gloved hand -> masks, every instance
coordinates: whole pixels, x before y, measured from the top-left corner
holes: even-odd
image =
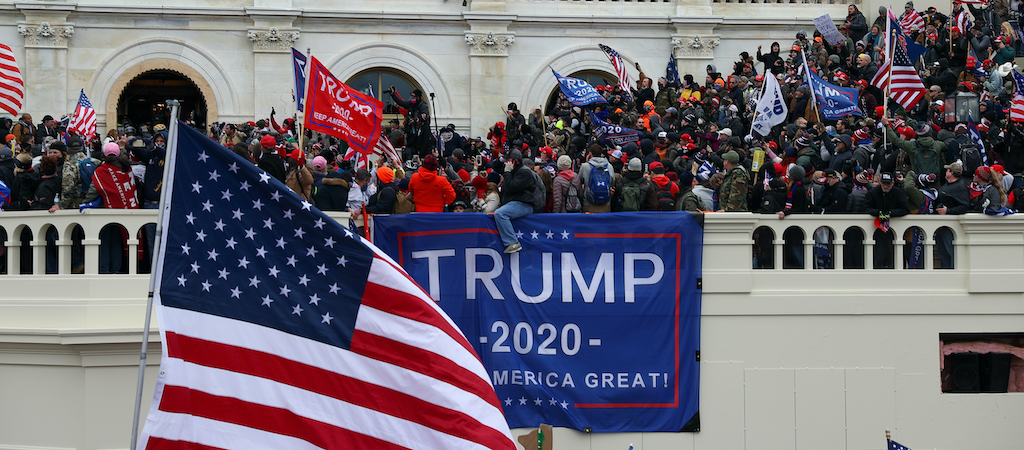
[[[514,168],[514,162],[510,160],[506,161],[504,166],[505,172],[511,172]]]
[[[84,203],[79,205],[79,212],[83,214],[85,209],[89,209],[98,208],[102,202],[102,198],[98,198],[93,201],[88,203]]]

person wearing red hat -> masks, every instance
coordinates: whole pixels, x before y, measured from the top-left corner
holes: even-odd
[[[264,170],[268,174],[282,182],[286,181],[286,171],[284,161],[278,153],[276,148],[277,142],[275,138],[269,134],[263,136],[260,140],[260,148],[262,152],[257,161],[257,166]]]
[[[974,174],[973,183],[971,187],[971,212],[984,212],[990,210],[999,210],[1007,201],[1007,194],[1003,187],[1002,179],[1002,175],[988,166],[980,166],[975,169]]]
[[[991,58],[995,63],[997,65],[1001,65],[1014,60],[1014,50],[1008,43],[1006,37],[999,37],[993,42],[994,50]]]

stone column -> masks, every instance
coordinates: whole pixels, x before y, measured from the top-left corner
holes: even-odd
[[[470,69],[471,129],[474,134],[486,135],[486,130],[498,121],[504,121],[505,117],[501,111],[505,109],[509,101],[508,50],[515,40],[514,33],[507,31],[508,24],[517,19],[515,15],[495,13],[474,13],[464,13],[471,28],[465,34],[465,41],[469,47]],[[474,10],[481,3],[488,3],[474,0]]]
[[[720,36],[714,34],[714,30],[724,19],[720,16],[690,17],[677,17],[671,19],[677,31],[671,36],[673,53],[681,77],[686,74],[693,74],[697,83],[703,84],[706,65],[714,63],[714,53],[720,42]],[[692,9],[700,11],[706,9],[700,6],[687,6],[687,11]],[[710,14],[710,6],[707,6],[706,14]],[[692,0],[680,0],[688,3]],[[683,9],[682,4],[678,9]]]
[[[24,37],[25,58],[18,60],[25,84],[25,100],[22,111],[32,114],[35,121],[39,122],[46,113],[58,118],[63,114],[74,112],[74,105],[78,99],[78,89],[85,86],[73,86],[74,93],[69,92],[67,67],[68,57],[68,43],[74,33],[74,24],[66,21],[68,14],[75,9],[75,4],[45,3],[20,3],[16,5],[25,16],[25,20],[17,22],[19,34]],[[86,93],[94,98],[96,94]]]
[[[252,19],[254,24],[248,31],[248,36],[253,46],[253,65],[254,119],[269,117],[272,107],[278,112],[276,119],[280,121],[296,113],[295,103],[293,99],[294,84],[292,66],[291,48],[296,45],[300,35],[299,29],[292,27],[293,22],[302,12],[295,9],[280,9],[249,7],[245,9]]]

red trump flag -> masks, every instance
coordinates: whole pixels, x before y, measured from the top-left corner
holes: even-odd
[[[372,154],[381,134],[383,103],[343,84],[314,57],[310,57],[304,122],[306,128],[318,131],[344,140],[360,153]]]

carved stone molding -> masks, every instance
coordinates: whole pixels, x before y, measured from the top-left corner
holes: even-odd
[[[18,31],[24,38],[26,47],[51,47],[66,48],[69,40],[74,35],[74,27],[72,24],[52,25],[47,22],[37,24],[22,23],[18,25]]]
[[[677,36],[672,38],[672,44],[674,56],[678,58],[713,58],[715,48],[720,44],[720,38],[717,36],[708,36],[695,35],[691,36]]]
[[[272,27],[265,31],[254,29],[248,30],[248,37],[253,45],[253,50],[259,52],[289,52],[294,43],[299,40],[300,34],[298,30],[294,30],[281,31],[276,27]]]
[[[514,34],[510,33],[502,33],[496,34],[493,32],[482,33],[478,32],[467,32],[465,36],[465,41],[470,47],[470,52],[471,56],[508,56],[508,47],[514,43],[515,39]]]

